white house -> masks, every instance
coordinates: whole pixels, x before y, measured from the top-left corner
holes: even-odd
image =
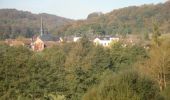
[[[81,38],[82,37],[74,37],[73,40],[75,42],[79,41]]]
[[[119,40],[119,38],[117,37],[105,37],[103,38],[99,37],[101,38],[96,38],[92,41],[96,44],[94,45],[101,45],[105,47],[111,46],[109,45],[113,42],[118,42]]]

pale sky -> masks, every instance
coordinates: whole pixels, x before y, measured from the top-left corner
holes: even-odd
[[[28,11],[38,14],[39,13],[47,13],[56,15],[68,18],[75,19],[85,19],[88,15],[89,13],[96,12],[101,12],[106,13],[111,11],[115,9],[131,6],[135,5],[152,4],[162,3],[166,1],[164,0],[0,0],[0,9],[7,8],[14,8],[19,10]]]

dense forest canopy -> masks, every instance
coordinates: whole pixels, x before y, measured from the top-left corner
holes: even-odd
[[[109,48],[105,48],[101,46],[96,46],[85,37],[82,38],[79,42],[73,43],[63,43],[59,45],[55,46],[51,48],[47,48],[41,52],[34,52],[23,46],[19,47],[11,47],[4,44],[0,44],[0,99],[3,100],[59,100],[169,100],[170,96],[169,94],[170,88],[170,73],[169,69],[170,61],[170,57],[169,38],[165,39],[161,39],[156,36],[157,40],[160,42],[160,46],[156,45],[158,42],[154,40],[149,50],[144,49],[142,45],[138,44],[134,45],[128,45],[124,47],[121,42],[117,43],[113,45]]]
[[[46,27],[46,30],[53,34],[66,35],[79,35],[83,34],[94,35],[94,34],[101,35],[112,34],[110,35],[120,34],[118,35],[135,34],[146,34],[151,33],[152,26],[153,20],[155,20],[159,23],[160,29],[164,33],[169,33],[170,31],[170,24],[169,26],[170,20],[170,3],[168,0],[167,2],[154,5],[154,4],[138,6],[135,6],[127,7],[115,10],[109,13],[103,14],[100,12],[96,12],[89,14],[87,19],[85,20],[79,20],[75,21],[53,15],[45,14],[33,14],[29,12],[20,11],[13,9],[1,9],[0,12],[0,37],[1,39],[10,38],[15,38],[19,36],[20,35],[27,37],[31,37],[35,34],[39,33],[40,23],[40,17],[42,16],[44,20],[44,23]]]
[[[160,30],[164,32],[162,33],[169,33],[170,31],[170,7],[170,3],[168,0],[167,2],[154,5],[154,4],[138,6],[125,7],[125,8],[118,9],[106,14],[103,14],[97,17],[96,13],[93,13],[88,16],[88,17],[92,16],[92,18],[88,18],[87,20],[80,20],[72,23],[66,26],[65,27],[65,28],[62,27],[59,32],[67,34],[83,34],[81,33],[88,34],[92,34],[90,33],[102,35],[109,34],[118,34],[122,35],[127,34],[138,34],[151,33],[153,21],[156,20],[159,24]]]
[[[55,35],[56,30],[61,26],[67,23],[69,23],[73,21],[74,20],[64,18],[62,17],[57,16],[44,13],[38,14],[33,14],[29,12],[23,11],[19,11],[15,9],[0,9],[0,39],[11,38],[15,38],[19,36],[30,37],[31,37],[36,34],[39,34],[40,30],[41,18],[42,16],[43,19],[45,30],[49,32],[50,33],[54,33]]]

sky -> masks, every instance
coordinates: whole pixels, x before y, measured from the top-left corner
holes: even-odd
[[[133,5],[139,6],[145,4],[153,4],[162,3],[166,1],[164,0],[0,0],[0,9],[9,8],[14,8],[19,10],[28,11],[38,14],[39,13],[45,13],[52,14],[68,18],[75,19],[83,19],[87,18],[88,14],[92,13],[93,12],[101,12],[106,13],[112,11],[112,10],[130,6],[135,6]]]

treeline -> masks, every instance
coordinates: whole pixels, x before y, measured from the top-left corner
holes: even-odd
[[[61,27],[60,31],[58,31],[58,33],[73,34],[79,35],[80,34],[87,34],[92,35],[90,34],[105,35],[113,35],[117,34],[121,35],[134,34],[146,34],[151,33],[152,29],[152,24],[154,21],[155,20],[159,22],[160,30],[166,33],[169,33],[170,31],[170,24],[169,26],[170,18],[170,3],[168,0],[167,2],[158,4],[156,5],[152,4],[148,5],[136,6],[126,7],[121,9],[113,10],[112,12],[105,14],[100,14],[100,16],[93,14],[93,13],[88,16],[95,16],[91,18],[89,18],[86,20],[80,20],[67,25],[65,27]]]
[[[6,45],[1,45],[0,48],[0,100],[34,100],[38,99],[45,100],[108,100],[151,100],[165,100],[169,97],[168,93],[169,93],[168,72],[164,73],[163,72],[168,70],[170,62],[169,58],[170,52],[168,44],[170,41],[162,42],[159,48],[151,48],[149,52],[139,45],[140,44],[134,45],[122,46],[122,43],[117,43],[113,45],[109,48],[104,48],[101,46],[96,46],[92,43],[84,36],[79,42],[75,43],[64,43],[60,45],[50,48],[48,48],[41,52],[33,52],[28,49],[24,47],[10,47]],[[156,49],[156,55],[152,55]],[[163,49],[164,52],[158,52]],[[157,75],[160,75],[159,80],[157,76]],[[159,68],[164,70],[156,70]]]
[[[50,33],[55,33],[58,28],[67,23],[73,22],[72,21],[72,20],[57,16],[43,13],[41,14],[33,14],[29,12],[23,11],[19,11],[15,9],[0,9],[0,39],[13,38],[15,38],[19,36],[30,37],[31,37],[36,34],[39,34],[40,32],[41,17],[43,18],[45,31],[48,31]]]

